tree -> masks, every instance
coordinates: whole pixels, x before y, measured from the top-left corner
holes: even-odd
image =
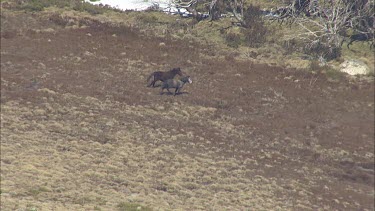
[[[223,13],[230,12],[236,20],[236,22],[243,26],[247,26],[244,19],[244,0],[172,0],[172,3],[178,8],[184,8],[190,12],[192,16],[199,20],[202,20],[202,14],[198,13],[196,8],[200,5],[208,5],[208,11],[207,11],[210,21],[213,21],[219,19]]]
[[[341,47],[343,43],[345,34],[348,29],[352,29],[361,33],[365,33],[373,36],[374,32],[374,22],[373,5],[371,5],[369,1],[365,0],[322,0],[319,5],[314,8],[315,12],[313,17],[310,12],[301,16],[300,13],[296,13],[292,16],[293,22],[299,26],[299,32],[289,36],[290,39],[297,39],[303,41],[307,50],[319,57],[321,57],[329,60],[339,56],[341,51]],[[304,9],[300,11],[309,11]],[[295,0],[299,2],[303,0]],[[307,8],[306,5],[302,8]]]

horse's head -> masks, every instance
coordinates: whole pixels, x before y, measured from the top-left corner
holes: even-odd
[[[180,80],[185,83],[190,83],[191,85],[192,81],[190,77],[191,76],[184,76],[186,77],[182,77]]]
[[[171,70],[173,73],[178,75],[181,76],[183,75],[181,70],[179,66],[178,68],[174,68]]]

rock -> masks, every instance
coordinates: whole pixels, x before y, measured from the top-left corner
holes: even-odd
[[[42,69],[46,69],[46,65],[40,62],[38,65],[38,67]]]
[[[357,60],[345,60],[340,66],[340,71],[343,72],[344,72],[350,75],[363,75],[370,74],[373,70],[370,69],[364,62]]]
[[[89,57],[94,56],[94,54],[88,51],[86,51],[85,50],[84,55]]]
[[[78,62],[79,62],[83,59],[82,58],[77,56],[76,58],[75,56],[75,61]]]
[[[166,109],[165,108],[164,106],[156,106],[156,108],[154,108],[158,111],[162,111]]]
[[[160,44],[159,42],[159,47],[165,47],[167,45],[163,42],[161,42]]]
[[[46,28],[48,29],[44,29],[43,31],[49,33],[54,33],[55,31],[55,30],[51,28]]]

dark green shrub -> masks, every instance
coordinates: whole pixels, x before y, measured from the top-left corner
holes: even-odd
[[[143,206],[142,206],[138,204],[132,203],[130,203],[122,202],[118,204],[117,207],[119,211],[140,211],[138,210],[143,211],[149,211],[153,210],[147,207]]]
[[[324,45],[321,43],[312,43],[314,44],[306,45],[304,48],[304,53],[305,53],[312,56],[314,58],[321,58],[321,57],[327,60],[328,61],[338,58],[341,56],[342,50],[340,47],[328,46]]]
[[[87,12],[93,15],[102,14],[107,10],[107,8],[101,7],[91,4],[87,2],[82,2],[75,4],[75,6],[73,8],[74,10],[82,12]]]
[[[157,23],[159,21],[158,17],[157,17],[151,12],[141,12],[143,13],[137,16],[137,20],[141,22],[150,24],[151,23]]]
[[[225,38],[226,42],[229,47],[238,48],[241,43],[241,37],[239,33],[230,32],[230,31],[225,34]]]
[[[260,8],[256,6],[250,5],[244,12],[244,28],[243,32],[245,36],[245,40],[248,46],[253,47],[259,47],[264,43],[266,42],[267,34],[268,31],[263,19],[262,16]]]
[[[54,6],[59,7],[61,8],[71,6],[69,5],[73,2],[77,2],[77,0],[69,0],[65,1],[57,0],[25,0],[27,1],[19,2],[19,8],[22,9],[32,11],[42,11],[44,8]]]

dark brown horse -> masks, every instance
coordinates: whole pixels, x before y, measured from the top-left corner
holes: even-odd
[[[166,72],[158,71],[154,72],[147,78],[147,82],[149,82],[151,78],[153,78],[151,82],[146,86],[150,87],[152,85],[154,88],[155,86],[155,82],[160,81],[164,82],[165,81],[169,79],[173,79],[176,75],[178,75],[182,76],[182,72],[180,68],[178,67],[179,68],[174,68]]]
[[[358,41],[366,41],[370,43],[370,48],[371,50],[374,46],[374,36],[373,34],[369,34],[359,33],[360,34],[355,34],[350,36],[350,40],[348,44],[347,45],[348,50],[349,48],[349,47],[353,42]]]

